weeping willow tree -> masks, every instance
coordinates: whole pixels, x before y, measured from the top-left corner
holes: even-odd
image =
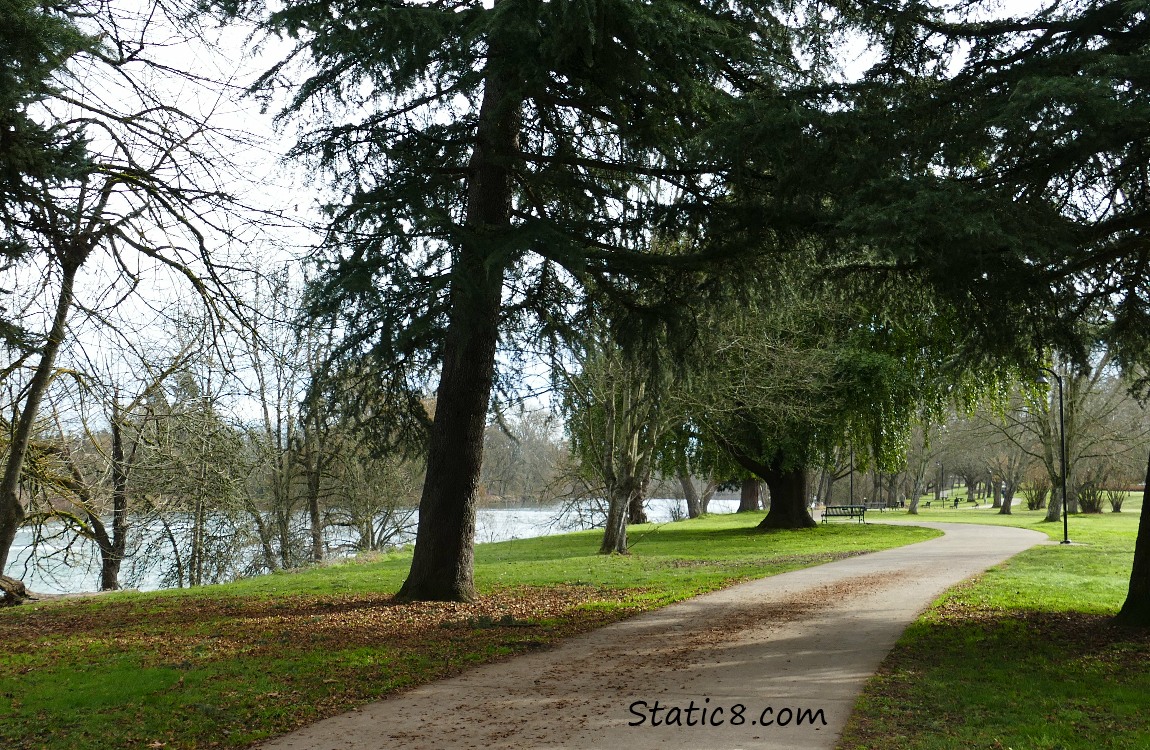
[[[699,344],[693,372],[676,397],[702,439],[717,447],[710,460],[718,468],[732,465],[765,481],[770,489],[770,510],[759,526],[763,529],[814,527],[806,481],[808,468],[830,461],[836,450],[852,448],[864,466],[872,464],[891,472],[903,464],[913,425],[921,417],[940,413],[942,404],[964,392],[975,393],[991,385],[992,375],[978,380],[945,367],[946,353],[954,351],[963,338],[945,309],[933,308],[928,295],[907,285],[885,307],[861,304],[846,279],[814,279],[815,266],[807,256],[764,286],[760,298],[747,300],[739,308],[722,311]]]

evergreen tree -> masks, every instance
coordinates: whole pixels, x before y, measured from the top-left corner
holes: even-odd
[[[830,265],[872,283],[880,295],[891,277],[922,283],[942,305],[949,305],[970,334],[965,355],[989,363],[1033,364],[1043,348],[1083,362],[1101,337],[1129,364],[1150,352],[1150,277],[1144,272],[1150,253],[1144,234],[1150,222],[1150,92],[1145,72],[1150,58],[1150,4],[1141,0],[1078,0],[1052,3],[1025,18],[978,20],[957,18],[940,3],[909,3],[870,18],[886,53],[859,83],[808,93],[805,112],[812,124],[791,148],[807,154],[785,177],[799,193],[825,197],[811,203],[807,221],[820,227]]]
[[[509,356],[542,340],[561,341],[590,294],[620,311],[612,316],[625,342],[682,340],[676,308],[706,283],[705,269],[762,247],[733,240],[694,254],[660,252],[651,236],[697,237],[724,223],[726,183],[744,160],[729,148],[729,117],[746,104],[741,92],[773,89],[804,77],[790,26],[797,5],[759,1],[497,0],[489,7],[475,0],[362,4],[353,0],[292,3],[262,19],[268,31],[299,40],[295,52],[259,82],[269,90],[299,79],[282,114],[309,124],[294,153],[332,175],[341,200],[331,207],[322,275],[311,291],[311,313],[337,320],[347,336],[332,366],[356,372],[364,358],[374,361],[372,388],[391,392],[391,409],[370,412],[381,436],[419,434],[426,387],[436,382],[437,394],[414,560],[401,599],[470,599],[473,595],[471,550],[484,428],[501,345]]]
[[[808,257],[785,273],[776,266],[773,284],[763,281],[761,298],[718,313],[694,363],[695,373],[679,398],[704,439],[721,448],[726,455],[714,467],[730,462],[768,483],[771,495],[770,511],[759,526],[763,529],[814,527],[808,508],[807,471],[811,466],[831,461],[836,449],[852,448],[865,468],[872,462],[888,472],[902,465],[915,417],[937,415],[946,399],[959,399],[993,386],[992,375],[978,377],[949,366],[947,361],[965,339],[946,309],[936,309],[923,291],[906,285],[882,305],[860,302],[846,279],[818,280],[818,266]]]
[[[23,223],[25,210],[41,196],[40,184],[60,181],[72,175],[86,162],[84,140],[78,131],[66,125],[40,122],[34,111],[37,105],[53,94],[57,77],[63,74],[68,60],[78,52],[91,46],[92,41],[80,33],[69,14],[78,10],[74,3],[47,5],[31,0],[0,0],[0,126],[0,268],[5,268],[29,252],[27,240],[17,228]],[[28,346],[17,322],[8,318],[8,310],[0,306],[0,341],[23,348]]]

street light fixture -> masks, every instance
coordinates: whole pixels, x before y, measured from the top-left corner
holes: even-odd
[[[1064,537],[1061,544],[1071,544],[1068,535],[1068,512],[1066,444],[1064,410],[1063,379],[1055,370],[1041,365],[1039,369],[1052,375],[1058,384],[1059,406],[1060,463],[1062,506],[1062,512],[1064,531]],[[1048,384],[1048,380],[1041,375],[1036,379],[1039,384]]]

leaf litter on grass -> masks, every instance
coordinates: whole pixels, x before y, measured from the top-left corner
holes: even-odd
[[[164,687],[125,700],[121,707],[94,702],[82,732],[88,736],[100,721],[112,746],[139,746],[156,735],[155,719],[141,714],[140,701],[182,714],[168,718],[181,728],[169,747],[243,746],[271,732],[281,732],[418,684],[456,674],[469,666],[541,647],[618,620],[643,608],[631,600],[643,592],[582,586],[512,587],[484,594],[471,603],[437,602],[398,603],[383,594],[352,594],[259,598],[170,596],[146,601],[70,601],[29,608],[16,617],[0,617],[0,638],[19,659],[0,660],[0,693],[23,692],[0,735],[6,748],[40,747],[20,726],[34,726],[41,712],[51,711],[67,678],[84,673],[94,658],[104,663],[121,659],[135,674],[156,676]],[[116,686],[84,685],[94,699]],[[72,691],[72,710],[84,715],[83,697]],[[98,747],[74,734],[74,747]],[[30,675],[40,695],[29,694]]]

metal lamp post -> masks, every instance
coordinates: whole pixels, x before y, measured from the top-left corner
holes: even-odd
[[[1063,384],[1063,379],[1055,370],[1041,365],[1039,369],[1052,375],[1058,384],[1059,406],[1060,463],[1062,502],[1062,512],[1064,531],[1064,537],[1061,544],[1070,544],[1068,533],[1068,510],[1067,477],[1066,442],[1065,430]],[[1039,376],[1038,381],[1041,385],[1050,382],[1043,376]]]
[[[854,450],[852,446],[850,450],[850,498],[849,505],[855,505],[854,480]]]

